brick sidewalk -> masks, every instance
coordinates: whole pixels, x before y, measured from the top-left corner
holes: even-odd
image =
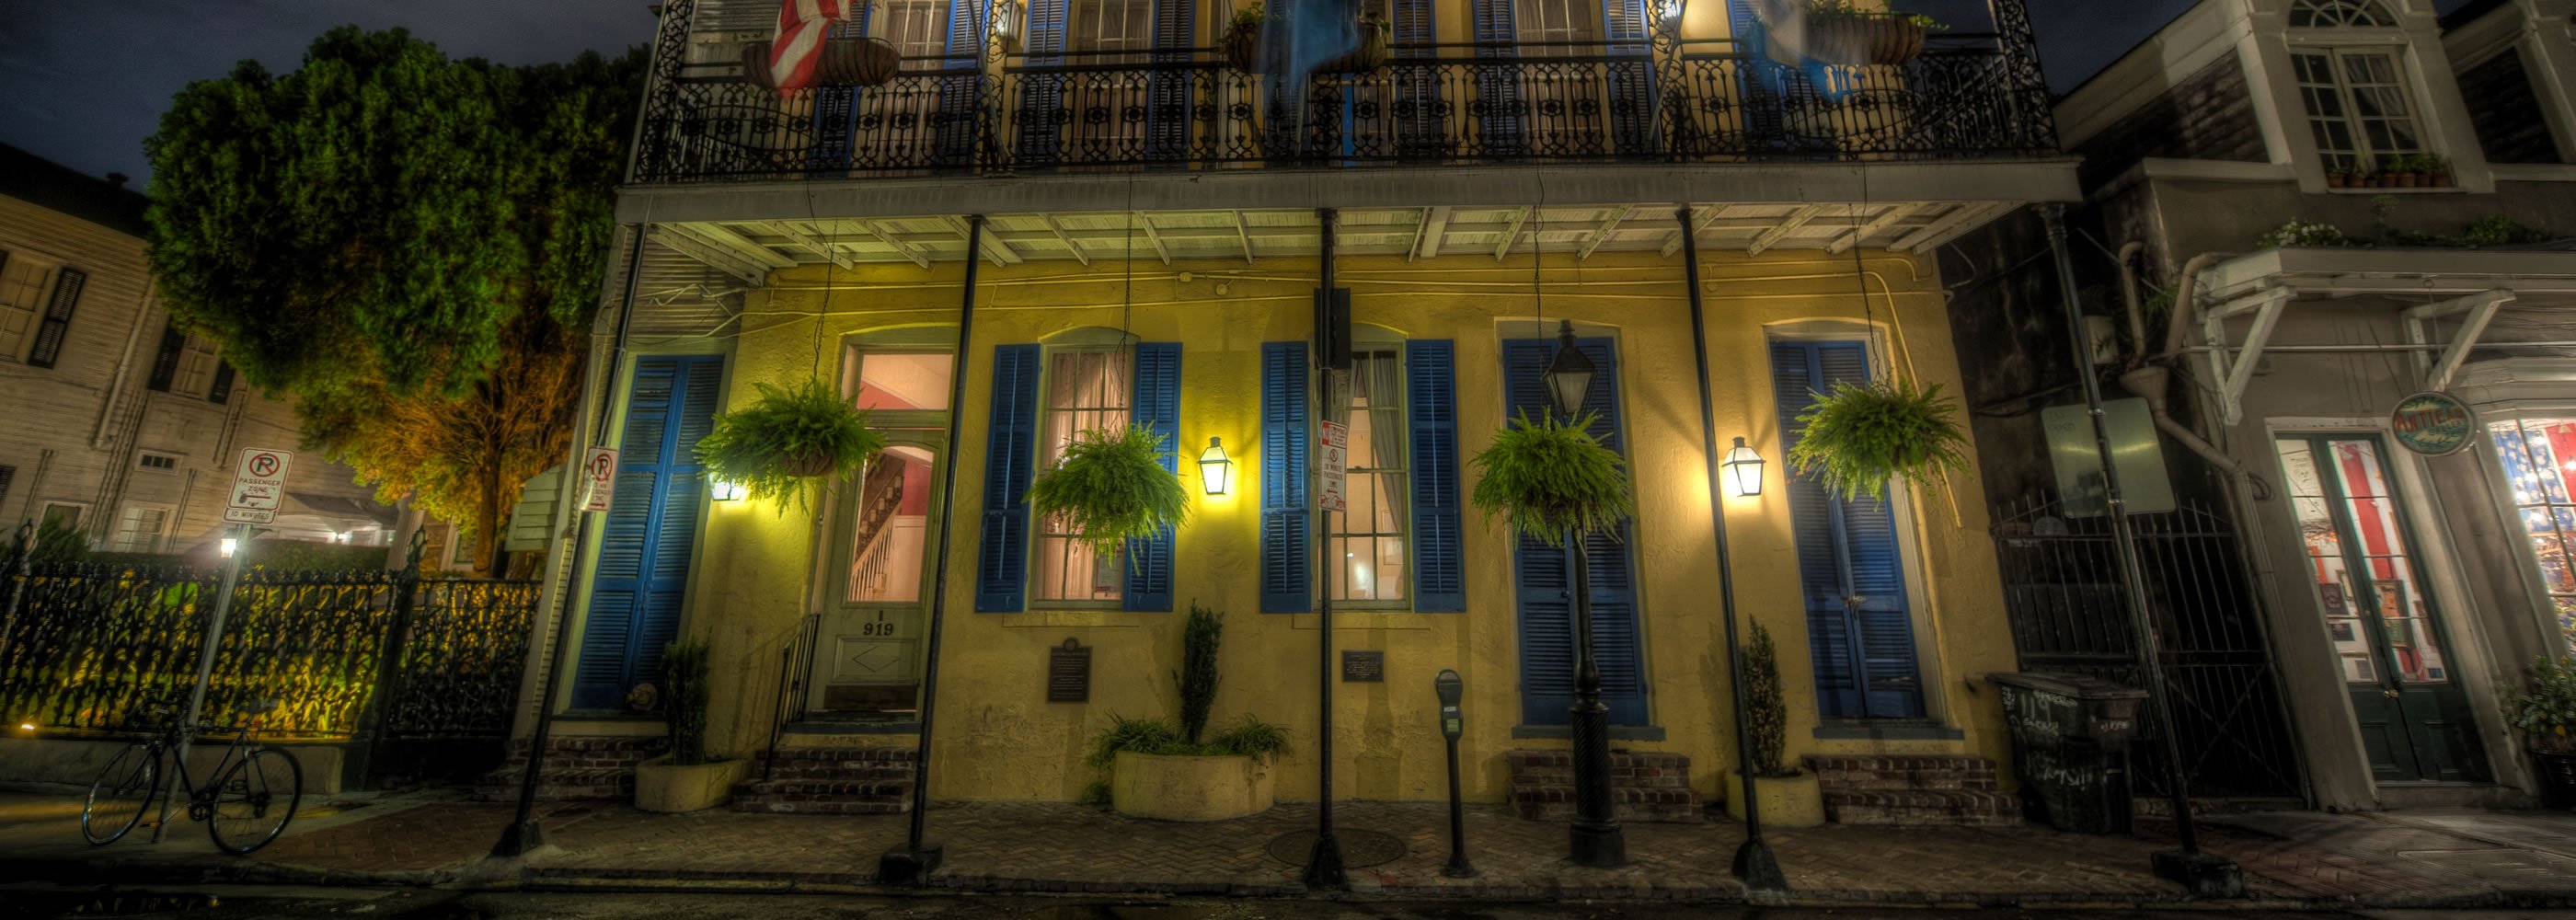
[[[878,855],[905,837],[905,816],[811,816],[709,812],[659,816],[616,804],[548,803],[543,822],[550,847],[519,865],[481,861],[512,812],[507,804],[414,799],[376,804],[299,828],[250,860],[122,844],[99,851],[27,840],[76,840],[76,808],[21,808],[17,826],[0,819],[0,855],[54,876],[84,866],[120,877],[154,873],[191,879],[423,884],[699,887],[823,891],[873,885]],[[1124,818],[1095,807],[1032,803],[960,803],[936,806],[929,816],[930,838],[945,845],[947,857],[933,884],[978,891],[1148,892],[1259,895],[1301,894],[1302,845],[1271,846],[1275,838],[1313,828],[1312,804],[1286,804],[1251,819],[1183,825]],[[2170,826],[2142,822],[2139,836],[2073,836],[2038,827],[1918,828],[1828,827],[1770,833],[1798,903],[1872,903],[1932,905],[2135,904],[2182,901],[2183,890],[2148,873],[2150,852],[2170,845]],[[1446,809],[1434,804],[1360,802],[1337,805],[1336,823],[1356,864],[1383,834],[1401,843],[1401,855],[1349,872],[1358,896],[1723,901],[1744,899],[1727,870],[1742,829],[1734,823],[1628,825],[1629,867],[1591,870],[1564,861],[1565,825],[1521,820],[1498,806],[1470,806],[1469,853],[1479,877],[1446,879]],[[2242,861],[2256,903],[2385,906],[2576,903],[2576,880],[2499,884],[2424,858],[2426,852],[2547,856],[2420,828],[2344,816],[2298,814],[2275,821],[2290,832],[2203,825],[2204,847]]]

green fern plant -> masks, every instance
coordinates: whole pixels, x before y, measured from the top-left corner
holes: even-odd
[[[685,639],[668,643],[663,653],[664,690],[663,701],[665,719],[668,726],[673,764],[684,766],[708,763],[705,741],[707,715],[710,699],[709,677],[710,673],[709,648],[703,641]]]
[[[1492,444],[1470,459],[1480,476],[1470,496],[1490,525],[1495,515],[1503,514],[1513,530],[1552,546],[1562,546],[1570,533],[1611,532],[1634,513],[1633,487],[1625,460],[1588,432],[1593,414],[1567,424],[1553,418],[1533,423],[1524,412],[1497,434]]]
[[[2527,734],[2533,749],[2554,752],[2576,752],[2576,704],[2576,657],[2557,662],[2543,656],[2535,661],[2528,682],[2528,689],[2513,701],[2509,724]]]
[[[1244,714],[1229,728],[1217,736],[1208,746],[1216,754],[1228,756],[1246,756],[1265,761],[1289,753],[1291,749],[1288,731],[1285,726],[1263,721],[1249,714]]]
[[[1197,743],[1204,732],[1220,680],[1217,663],[1223,625],[1221,614],[1192,602],[1183,632],[1183,668],[1174,674],[1181,698],[1181,733],[1188,742]]]
[[[1837,383],[1831,394],[1811,393],[1815,400],[1807,413],[1795,417],[1803,431],[1787,457],[1792,468],[1849,499],[1865,494],[1884,499],[1889,479],[1900,476],[1917,481],[1931,481],[1942,475],[1968,470],[1967,437],[1955,418],[1956,400],[1942,398],[1940,384],[1923,389],[1903,380],[1862,384]]]
[[[1115,554],[1130,539],[1150,536],[1165,526],[1176,527],[1185,521],[1188,511],[1187,493],[1175,473],[1161,466],[1167,448],[1162,439],[1144,427],[1131,426],[1121,430],[1085,430],[1066,446],[1062,462],[1040,475],[1028,490],[1027,499],[1034,514],[1056,520],[1099,554]]]
[[[1751,625],[1749,646],[1746,650],[1743,670],[1745,685],[1743,689],[1747,722],[1751,737],[1751,771],[1757,777],[1793,776],[1797,772],[1785,766],[1786,711],[1781,676],[1778,667],[1776,645],[1767,630],[1758,622]]]
[[[809,489],[819,480],[828,482],[863,467],[885,448],[884,437],[867,426],[868,415],[818,378],[787,388],[755,383],[760,397],[749,407],[716,415],[712,432],[695,444],[695,453],[708,479],[740,483],[751,500],[777,500],[782,516],[790,499],[802,508]]]

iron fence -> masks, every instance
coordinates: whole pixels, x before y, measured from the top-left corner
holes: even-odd
[[[2187,503],[2171,512],[2132,515],[2150,618],[2157,632],[2175,726],[2192,792],[2199,796],[2295,796],[2300,790],[2298,770],[2255,599],[2230,522],[2203,506]],[[2135,639],[2117,575],[2119,567],[2108,517],[2067,517],[2054,495],[2043,493],[1998,504],[1994,529],[2015,644],[2024,670],[2081,673],[2139,687]],[[2144,725],[2131,759],[2138,763],[2163,763],[2157,726]],[[2163,770],[2132,771],[2142,793],[2166,790]]]
[[[325,739],[357,734],[372,702],[382,704],[382,732],[392,736],[465,735],[498,738],[507,731],[537,596],[536,582],[426,579],[404,571],[250,571],[241,574],[207,687],[205,718],[220,724],[241,724],[249,702],[271,698],[281,703],[264,721],[264,736]],[[149,703],[184,697],[191,685],[220,582],[219,573],[95,564],[37,564],[26,579],[7,645],[0,649],[0,716],[59,729],[110,733],[138,729]]]
[[[1780,66],[1725,40],[1595,43],[1459,43],[1394,45],[1386,64],[1363,73],[1317,73],[1290,85],[1235,68],[1217,48],[916,57],[883,86],[816,86],[782,96],[745,82],[740,59],[689,60],[692,0],[674,0],[667,8],[633,176],[637,183],[1138,169],[1324,168],[1540,162],[1942,159],[2055,154],[2054,125],[2021,0],[1994,0],[1994,33],[1936,33],[1935,46],[1905,65],[1827,68],[1821,78]]]

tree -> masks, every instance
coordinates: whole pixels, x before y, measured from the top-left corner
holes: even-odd
[[[611,211],[645,65],[640,47],[613,61],[588,52],[571,63],[515,68],[452,58],[401,30],[368,32],[345,26],[317,38],[297,70],[280,77],[247,60],[222,79],[193,83],[179,94],[145,147],[153,165],[150,258],[174,321],[214,337],[248,384],[294,395],[309,444],[350,465],[389,502],[404,498],[474,534],[478,571],[492,566],[510,508],[524,482],[568,450],[579,372],[613,227]]]

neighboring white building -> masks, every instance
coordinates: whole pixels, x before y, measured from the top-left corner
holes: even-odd
[[[0,407],[0,521],[53,520],[87,531],[94,549],[136,552],[184,552],[207,542],[219,526],[234,455],[247,446],[297,448],[300,427],[291,404],[258,396],[227,366],[213,341],[176,330],[159,303],[146,260],[144,196],[124,187],[124,176],[96,179],[14,148],[0,146]],[[369,545],[386,542],[394,511],[375,502],[349,468],[301,451],[274,529],[276,538]]]

